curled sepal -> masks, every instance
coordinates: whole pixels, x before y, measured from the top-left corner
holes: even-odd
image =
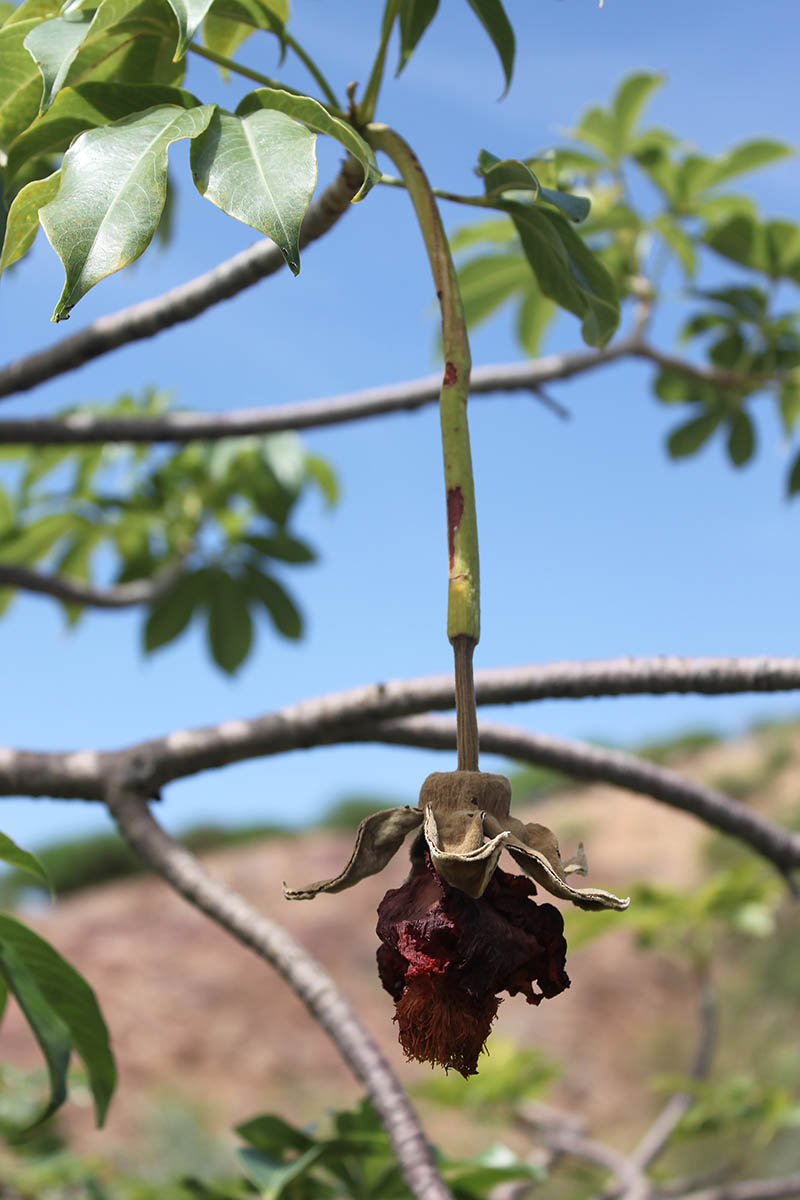
[[[423,812],[408,806],[381,811],[369,816],[362,821],[357,831],[355,845],[349,861],[342,872],[331,879],[310,884],[303,888],[291,889],[283,885],[283,892],[286,899],[293,900],[313,899],[319,892],[337,892],[353,886],[365,878],[381,871],[395,854],[408,834],[423,822]]]
[[[573,888],[566,880],[566,871],[561,859],[557,840],[552,832],[545,827],[534,823],[523,823],[509,816],[502,824],[488,813],[485,820],[485,830],[488,836],[494,836],[505,827],[509,835],[505,847],[521,868],[538,883],[552,894],[570,901],[578,907],[589,910],[606,909],[625,910],[630,904],[629,898],[622,899],[604,890],[595,888]],[[573,873],[575,867],[570,863]]]
[[[432,806],[428,805],[425,810],[424,833],[434,870],[449,884],[475,899],[482,896],[496,868],[501,853],[510,835],[504,830],[488,841],[484,837],[483,812],[475,808],[440,813],[437,817]]]

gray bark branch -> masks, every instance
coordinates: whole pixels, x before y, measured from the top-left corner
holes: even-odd
[[[117,609],[150,604],[163,595],[176,580],[181,570],[180,566],[167,568],[151,578],[134,581],[105,588],[97,587],[66,577],[42,573],[28,568],[0,563],[0,587],[14,588],[55,598],[61,601],[101,609]]]

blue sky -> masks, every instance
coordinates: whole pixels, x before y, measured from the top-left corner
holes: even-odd
[[[477,398],[471,405],[483,578],[483,635],[476,666],[634,654],[797,653],[798,509],[782,499],[787,452],[770,406],[765,403],[756,462],[734,473],[715,443],[687,462],[671,463],[662,446],[676,415],[653,400],[645,364],[623,364],[552,389],[573,415],[562,423],[526,396]],[[306,612],[309,636],[298,646],[280,642],[265,628],[246,667],[231,682],[210,666],[200,629],[147,660],[140,653],[140,615],[92,613],[70,634],[55,604],[23,596],[0,625],[4,688],[0,742],[27,748],[111,747],[180,727],[257,714],[311,696],[376,680],[448,670],[444,514],[437,412],[430,410],[305,434],[307,448],[329,458],[339,472],[343,499],[332,514],[314,497],[305,502],[296,527],[320,548],[320,563],[288,577]],[[388,82],[379,115],[408,137],[436,185],[474,191],[473,165],[482,146],[502,155],[526,155],[556,141],[588,105],[606,101],[624,74],[649,69],[667,76],[648,116],[710,153],[761,134],[796,142],[796,6],[788,0],[752,5],[616,0],[508,0],[519,44],[514,85],[502,103],[500,64],[464,0],[448,0],[404,75]],[[181,328],[115,353],[3,405],[4,415],[40,413],[153,385],[173,390],[179,406],[208,409],[282,403],[417,377],[435,368],[429,271],[402,192],[376,188],[330,235],[305,252],[299,278],[282,273]],[[349,790],[411,800],[428,770],[448,768],[447,756],[387,747],[344,747],[292,754],[215,772],[170,787],[161,813],[172,829],[200,821],[303,820]],[[171,153],[179,196],[177,235],[166,253],[152,247],[136,265],[99,285],[82,301],[68,324],[48,323],[62,280],[61,267],[42,236],[27,262],[0,286],[4,360],[55,342],[101,315],[188,279],[254,241],[254,232],[222,215],[193,191],[183,145]],[[800,699],[745,696],[712,700],[694,697],[545,703],[506,714],[529,729],[628,742],[700,723],[734,731],[754,717],[800,711]],[[293,30],[339,87],[368,73],[378,6],[330,0],[294,0]],[[5,801],[3,829],[26,845],[105,826],[99,810],[72,802]],[[790,159],[746,181],[766,213],[798,219],[800,166]],[[519,360],[508,320],[501,316],[473,337],[475,364]],[[186,86],[231,107],[248,86],[220,84],[211,65],[194,59]],[[578,321],[565,316],[553,330],[546,349],[580,348]],[[274,49],[266,37],[244,47],[243,59],[274,74]],[[321,183],[337,169],[338,148],[320,142]],[[665,346],[673,348],[669,306],[660,327]],[[452,228],[464,222],[462,209],[444,213]],[[307,81],[294,69],[286,80],[301,87]]]

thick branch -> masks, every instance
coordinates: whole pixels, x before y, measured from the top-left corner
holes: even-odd
[[[277,970],[335,1044],[344,1061],[364,1087],[389,1136],[405,1180],[412,1194],[422,1200],[451,1200],[451,1195],[436,1170],[431,1150],[408,1098],[383,1054],[326,971],[280,926],[262,915],[235,892],[214,880],[191,853],[172,840],[153,818],[145,802],[123,784],[110,787],[106,802],[123,836],[134,851],[180,895]]]
[[[0,370],[0,398],[30,389],[42,382],[77,368],[89,361],[130,342],[148,338],[169,327],[192,319],[213,305],[231,297],[285,266],[284,259],[276,245],[265,239],[204,274],[157,297],[103,317],[54,346],[13,362]],[[362,169],[351,159],[347,159],[335,180],[310,207],[303,222],[300,241],[301,248],[325,234],[345,212],[362,182]]]
[[[308,700],[265,716],[175,732],[166,737],[138,743],[114,752],[83,751],[65,754],[0,749],[0,795],[52,796],[101,800],[100,780],[118,763],[138,764],[144,782],[154,790],[168,781],[255,757],[344,740],[379,721],[454,707],[453,676],[443,675],[377,684]],[[680,693],[723,694],[800,690],[800,658],[758,658],[693,658],[663,657],[585,662],[566,662],[476,672],[475,680],[478,704],[501,704],[553,698],[579,698],[589,696]]]
[[[27,568],[0,563],[0,587],[14,588],[50,596],[65,602],[103,609],[116,609],[151,604],[171,587],[181,570],[180,566],[170,567],[152,578],[133,581],[129,583],[103,588],[94,587],[69,578],[41,573]]]

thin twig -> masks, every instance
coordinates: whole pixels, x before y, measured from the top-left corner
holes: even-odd
[[[800,1195],[800,1172],[782,1178],[755,1180],[725,1184],[720,1186],[687,1193],[682,1196],[680,1200],[779,1200]]]
[[[650,1194],[650,1182],[630,1159],[607,1144],[590,1139],[566,1125],[543,1124],[531,1118],[530,1114],[524,1109],[515,1114],[515,1122],[528,1132],[536,1135],[549,1149],[611,1172],[628,1200],[642,1200]]]
[[[79,332],[50,348],[33,353],[0,369],[0,397],[10,396],[79,367],[85,363],[130,342],[148,338],[169,327],[190,320],[217,303],[233,296],[286,266],[283,255],[271,241],[264,239],[209,271],[153,299],[139,303],[98,319]],[[362,183],[363,173],[360,166],[348,157],[336,178],[310,207],[303,222],[300,239],[301,248],[327,232],[345,212]]]
[[[179,565],[173,565],[153,577],[105,588],[95,587],[67,577],[41,573],[28,568],[0,563],[0,588],[15,588],[30,592],[51,596],[64,602],[102,609],[118,609],[151,604],[163,595],[176,581],[183,568]]]
[[[326,971],[280,926],[262,915],[235,892],[214,880],[190,852],[170,838],[154,819],[143,799],[117,779],[108,788],[105,801],[123,836],[135,853],[167,882],[176,892],[278,971],[334,1043],[346,1064],[364,1087],[390,1139],[406,1183],[417,1200],[453,1200],[435,1166],[432,1151],[410,1102],[383,1054]]]

